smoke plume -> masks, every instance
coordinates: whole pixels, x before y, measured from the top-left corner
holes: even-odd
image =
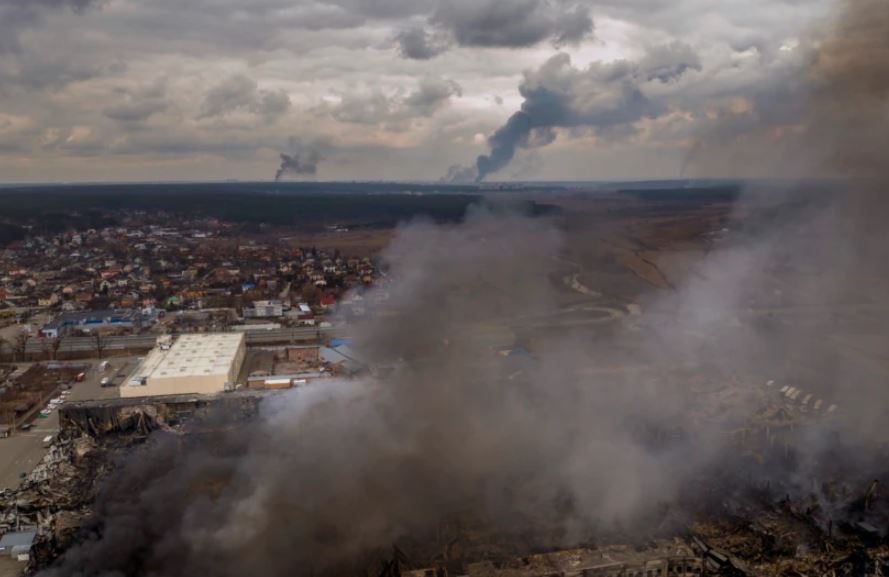
[[[628,382],[589,373],[591,341],[586,337],[557,339],[531,357],[497,355],[494,346],[516,344],[507,327],[552,315],[557,298],[549,278],[562,246],[561,234],[550,221],[478,209],[455,227],[418,223],[405,226],[384,254],[393,281],[386,291],[393,309],[355,326],[355,349],[373,365],[393,368],[385,378],[325,383],[268,398],[255,425],[242,425],[210,446],[196,439],[194,447],[160,440],[122,469],[100,500],[96,536],[70,552],[50,575],[97,575],[118,570],[127,574],[218,575],[354,574],[368,556],[405,537],[434,544],[431,534],[442,519],[467,516],[526,543],[535,534],[547,536],[546,545],[581,540],[594,525],[612,526],[646,517],[676,498],[684,481],[718,454],[719,438],[702,425],[694,438],[678,433],[688,395],[671,382]]]
[[[318,165],[322,158],[319,151],[311,149],[291,154],[280,153],[281,163],[275,175],[275,181],[278,182],[284,177],[290,175],[301,176],[314,175],[317,173]]]
[[[885,340],[889,327],[884,308],[889,275],[881,264],[889,254],[889,167],[883,158],[889,139],[889,3],[884,0],[843,0],[833,28],[818,39],[796,83],[804,88],[792,124],[767,111],[779,105],[765,99],[758,102],[757,121],[739,133],[719,127],[703,136],[689,163],[697,173],[710,174],[711,165],[725,167],[770,155],[761,162],[782,164],[818,176],[832,176],[832,181],[804,181],[792,186],[748,185],[735,210],[735,223],[744,244],[729,254],[722,250],[711,256],[698,277],[679,297],[689,310],[723,313],[748,309],[772,310],[759,330],[749,332],[734,350],[748,367],[770,367],[771,377],[831,400],[839,406],[839,415],[823,428],[808,429],[797,445],[800,466],[793,477],[783,470],[771,472],[774,481],[792,485],[806,495],[825,470],[843,468],[848,477],[885,474],[879,451],[889,430],[883,409],[889,401],[883,365],[860,353]],[[736,155],[738,149],[754,148],[753,155]],[[758,223],[749,217],[751,212],[765,215]]]
[[[476,158],[477,179],[481,180],[509,165],[519,148],[545,146],[555,139],[554,129],[580,127],[593,129],[602,137],[634,130],[633,124],[644,118],[658,116],[666,110],[664,87],[676,82],[689,70],[701,70],[699,58],[689,46],[677,42],[652,49],[637,62],[592,63],[585,71],[574,68],[568,54],[558,54],[545,63],[539,70],[527,72],[519,90],[524,99],[521,109],[512,115],[505,124],[489,138],[490,153]]]

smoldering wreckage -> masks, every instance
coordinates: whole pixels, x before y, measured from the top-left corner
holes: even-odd
[[[861,483],[861,475],[851,475],[839,457],[809,480],[809,491],[800,490],[791,479],[808,449],[800,447],[811,431],[832,430],[842,416],[838,411],[801,402],[791,389],[770,382],[757,387],[737,382],[696,392],[700,398],[692,405],[688,420],[716,422],[727,403],[756,407],[747,420],[733,429],[723,429],[727,459],[688,478],[676,501],[627,524],[608,524],[569,533],[555,518],[531,520],[517,531],[476,517],[473,511],[451,511],[429,530],[396,537],[389,546],[366,552],[345,574],[424,577],[451,575],[488,576],[531,576],[660,577],[707,575],[770,575],[842,577],[848,575],[879,575],[889,571],[889,549],[884,528],[889,527],[889,501],[880,490],[889,480],[886,476]],[[17,490],[0,494],[0,531],[36,529],[38,536],[30,554],[29,573],[88,575],[123,574],[181,574],[151,569],[142,554],[130,559],[109,558],[88,569],[72,565],[63,554],[108,539],[163,539],[146,509],[121,507],[123,502],[141,499],[135,492],[161,481],[151,466],[129,477],[135,459],[159,458],[161,468],[198,458],[196,452],[245,454],[244,428],[269,415],[267,405],[286,392],[268,396],[235,394],[213,401],[197,397],[166,401],[132,400],[111,406],[106,403],[74,403],[63,419],[63,432],[43,461]],[[221,497],[233,474],[218,462],[192,469],[183,480],[189,501]],[[104,515],[124,516],[146,534],[107,535],[120,529],[120,518],[107,522]],[[645,444],[663,445],[664,432],[649,431]],[[570,504],[553,502],[553,510],[568,517]]]

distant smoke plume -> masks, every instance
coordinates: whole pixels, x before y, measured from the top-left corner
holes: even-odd
[[[472,183],[477,180],[478,172],[475,167],[467,167],[458,165],[454,165],[449,168],[447,174],[442,178],[442,182],[455,184],[466,183]]]
[[[310,149],[290,154],[281,153],[281,165],[275,173],[275,182],[279,181],[286,176],[311,176],[318,173],[318,163],[321,162],[321,153],[314,149]]]
[[[603,137],[634,130],[633,124],[644,118],[657,116],[666,111],[666,105],[659,96],[664,86],[679,80],[688,70],[699,70],[701,66],[697,56],[686,44],[674,43],[653,49],[638,62],[619,61],[607,64],[593,63],[585,71],[574,68],[567,54],[557,54],[536,71],[527,72],[519,90],[525,99],[520,110],[489,138],[490,154],[478,156],[476,164],[479,181],[509,165],[519,148],[543,146],[554,140],[554,128],[588,127]]]

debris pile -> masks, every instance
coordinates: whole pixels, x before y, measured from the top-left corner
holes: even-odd
[[[98,483],[112,468],[105,449],[101,447],[90,437],[81,437],[57,441],[39,464],[17,489],[0,491],[0,533],[17,530],[23,527],[37,528],[38,535],[31,553],[30,568],[43,566],[71,544],[81,524],[88,516],[97,491]]]

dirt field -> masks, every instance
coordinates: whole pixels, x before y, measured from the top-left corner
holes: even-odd
[[[12,384],[8,385],[0,396],[0,423],[5,424],[17,423],[41,404],[64,383],[72,382],[81,369],[74,367],[49,368],[45,365],[36,364],[32,366]]]
[[[292,236],[283,240],[296,247],[313,246],[327,251],[340,250],[342,253],[359,257],[370,256],[376,254],[386,247],[395,233],[395,229],[369,229],[367,230],[352,230],[344,232],[335,232],[312,234],[304,234]]]

